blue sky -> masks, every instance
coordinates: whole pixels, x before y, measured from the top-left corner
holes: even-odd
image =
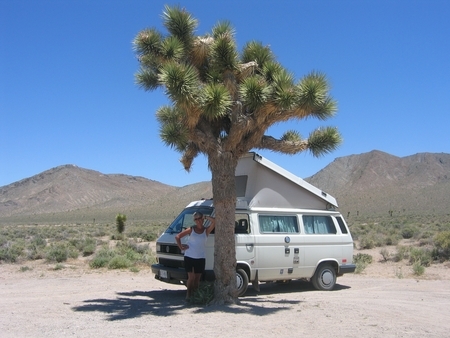
[[[263,156],[303,178],[313,175],[338,157],[364,153],[376,149],[401,157],[421,152],[450,153],[450,19],[450,0],[416,0],[336,1],[332,0],[284,1],[221,1],[97,0],[0,0],[0,187],[64,164],[71,164],[108,174],[117,173],[141,176],[175,186],[179,186],[209,180],[211,176],[203,156],[196,158],[191,173],[186,173],[179,162],[180,155],[163,144],[159,138],[155,111],[168,101],[162,92],[146,92],[135,86],[134,75],[139,67],[132,49],[132,40],[139,31],[147,27],[155,27],[165,33],[161,19],[164,4],[181,4],[199,20],[198,34],[206,34],[218,20],[228,20],[234,25],[239,46],[250,40],[257,40],[270,46],[279,61],[298,78],[314,70],[326,73],[332,87],[331,95],[338,101],[338,114],[328,121],[296,121],[277,125],[270,130],[271,136],[278,137],[287,129],[296,129],[304,136],[318,126],[337,126],[345,140],[339,150],[318,159],[306,153],[291,156],[259,151]]]

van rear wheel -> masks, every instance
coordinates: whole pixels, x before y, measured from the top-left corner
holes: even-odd
[[[323,290],[328,291],[333,289],[336,283],[337,278],[336,276],[336,272],[332,265],[328,264],[323,264],[318,267],[314,275],[311,279],[313,286],[318,290]]]
[[[237,269],[236,272],[236,279],[238,294],[238,296],[243,296],[247,290],[248,286],[249,280],[247,273],[242,269]]]

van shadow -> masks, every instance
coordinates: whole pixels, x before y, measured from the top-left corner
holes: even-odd
[[[260,316],[269,315],[281,311],[286,311],[291,310],[293,306],[300,304],[302,301],[296,300],[268,298],[263,296],[279,294],[284,294],[302,292],[317,291],[308,283],[300,281],[293,281],[289,283],[275,283],[261,284],[259,293],[250,286],[245,296],[239,298],[239,303],[236,305],[223,305],[201,306],[191,305],[185,301],[186,290],[159,290],[143,291],[117,292],[115,298],[107,299],[104,298],[84,300],[82,305],[72,307],[72,310],[78,312],[100,312],[106,314],[106,320],[111,321],[121,320],[146,316],[168,316],[181,314],[188,309],[195,313],[226,312],[237,314],[244,313]],[[350,287],[348,287],[336,284],[335,290],[342,290]]]
[[[258,292],[250,286],[248,290],[243,298],[250,296],[259,296],[275,294],[279,294],[301,292],[322,292],[315,289],[311,283],[306,281],[300,280],[292,280],[294,281],[282,282],[276,282],[260,283],[260,291]],[[339,284],[335,284],[335,287],[330,291],[323,291],[326,292],[333,292],[341,290],[349,289],[349,286]]]

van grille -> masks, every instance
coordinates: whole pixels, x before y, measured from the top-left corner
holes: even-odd
[[[172,254],[177,254],[181,255],[181,251],[177,245],[173,245],[161,244],[160,247],[160,251],[161,253]]]
[[[164,258],[159,258],[159,264],[160,264],[167,267],[178,268],[184,268],[184,261],[182,260],[175,260]]]

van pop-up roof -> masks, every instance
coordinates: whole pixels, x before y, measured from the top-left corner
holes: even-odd
[[[330,195],[268,160],[256,153],[251,152],[240,158],[237,166],[235,175],[236,179],[237,207],[250,208],[266,207],[273,208],[293,208],[327,210],[334,209],[338,207],[336,199]]]

